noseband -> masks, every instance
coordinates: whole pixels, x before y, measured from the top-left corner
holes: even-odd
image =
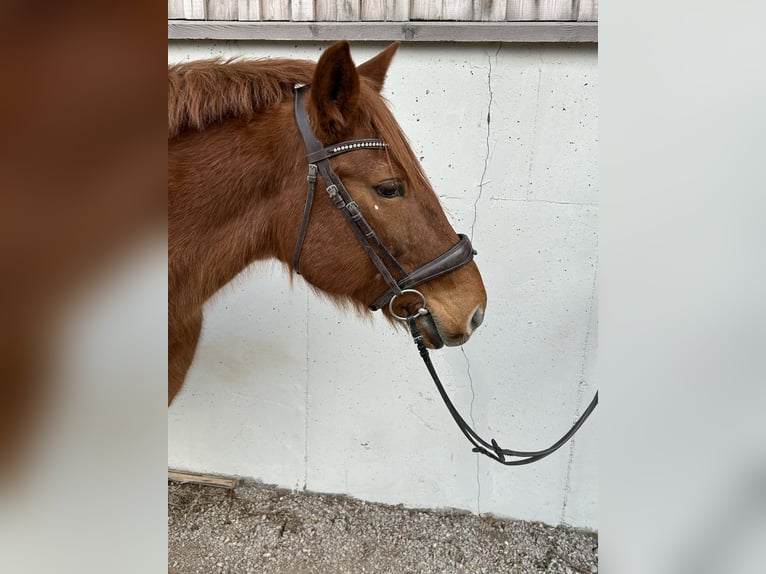
[[[460,233],[458,243],[440,256],[411,272],[407,273],[370,227],[342,182],[329,165],[329,158],[360,149],[385,149],[388,145],[379,139],[366,139],[352,140],[326,147],[319,142],[312,131],[303,103],[308,86],[296,88],[294,103],[295,117],[306,147],[309,165],[307,198],[302,221],[294,253],[293,268],[298,274],[301,253],[310,217],[318,172],[322,176],[329,197],[342,214],[370,259],[389,288],[368,306],[375,312],[388,303],[391,315],[407,323],[422,358],[448,410],[462,432],[473,446],[473,451],[484,455],[506,466],[524,465],[538,461],[559,449],[576,433],[598,404],[598,392],[568,432],[548,448],[535,451],[514,450],[501,448],[493,438],[489,443],[480,437],[461,416],[449,398],[432,364],[423,338],[416,324],[416,316],[428,314],[425,297],[414,287],[458,269],[471,261],[476,253],[468,237]],[[405,293],[413,293],[421,298],[418,312],[408,316],[398,316],[393,307],[394,300]],[[385,262],[384,257],[400,278],[396,280]]]
[[[294,103],[295,117],[306,148],[309,165],[307,197],[302,221],[293,257],[293,267],[296,273],[300,273],[300,258],[310,218],[318,172],[325,182],[327,194],[343,216],[380,275],[388,286],[386,291],[369,304],[369,308],[375,312],[387,304],[393,315],[404,320],[393,311],[393,301],[406,292],[414,292],[424,300],[421,309],[425,309],[425,298],[414,287],[447,274],[469,263],[475,254],[469,238],[461,233],[457,244],[435,259],[408,273],[385,246],[369,225],[341,180],[330,166],[329,161],[332,157],[363,149],[385,150],[388,145],[379,139],[365,139],[351,140],[325,147],[319,141],[314,134],[303,104],[308,86],[296,88]]]

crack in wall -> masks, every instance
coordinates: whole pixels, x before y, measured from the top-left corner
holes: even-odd
[[[410,414],[411,414],[420,421],[423,425],[424,426],[431,431],[436,432],[438,432],[438,430],[429,424],[428,423],[428,422],[415,412],[412,406],[409,406],[407,409]]]
[[[473,411],[475,396],[475,392],[471,370],[470,361],[465,352],[464,347],[461,346],[460,348],[466,363],[466,370],[471,392],[471,400],[469,410],[469,417],[471,421],[471,426],[475,428],[476,426]],[[479,516],[481,513],[481,493],[480,470],[480,457],[476,456],[476,483],[477,487],[476,512]]]
[[[596,260],[596,269],[593,278],[591,297],[588,312],[588,324],[583,345],[582,361],[581,365],[579,382],[576,395],[575,406],[574,420],[577,420],[582,410],[583,398],[587,385],[585,373],[587,364],[588,352],[591,334],[591,320],[595,305],[596,287],[596,280],[598,268],[598,260]],[[559,523],[565,524],[568,507],[568,502],[571,491],[571,477],[574,460],[574,455],[576,436],[570,439],[564,487],[564,496]]]
[[[491,130],[491,110],[494,98],[492,86],[493,58],[486,50],[484,52],[487,57],[488,62],[487,83],[489,97],[488,101],[486,121],[487,125],[486,130],[485,143],[486,147],[482,173],[478,187],[479,191],[473,203],[473,219],[470,228],[470,239],[474,240],[474,230],[478,215],[478,204],[482,196],[484,186],[487,184],[486,178],[491,152],[490,138]],[[502,44],[500,44],[494,54],[495,64],[502,48]]]
[[[473,242],[475,227],[478,215],[478,204],[481,199],[484,187],[487,183],[486,178],[491,152],[490,136],[491,136],[491,110],[494,98],[494,93],[492,87],[493,57],[485,50],[484,52],[487,58],[488,63],[487,78],[488,99],[486,120],[487,124],[486,130],[485,141],[486,146],[482,172],[478,188],[478,193],[473,203],[473,219],[470,228],[470,237]],[[466,362],[468,377],[472,396],[470,405],[469,414],[472,426],[476,427],[473,412],[475,397],[475,391],[470,368],[470,362],[462,346],[461,351]],[[480,469],[480,459],[477,455],[476,460],[476,484],[477,488],[476,507],[476,513],[481,515],[481,492]],[[496,62],[503,45],[500,43],[494,54],[494,61]]]
[[[593,207],[597,207],[598,203],[584,202],[575,202],[561,201],[542,199],[514,198],[502,197],[490,197],[489,201],[503,201],[529,203],[545,203],[559,205]]]

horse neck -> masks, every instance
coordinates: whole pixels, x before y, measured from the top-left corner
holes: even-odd
[[[305,152],[292,116],[291,105],[284,104],[277,109],[249,120],[230,120],[199,133],[187,133],[168,144],[169,214],[169,283],[180,302],[184,299],[183,290],[192,300],[185,303],[192,305],[201,304],[255,260],[275,257],[286,262],[290,256],[289,242],[286,238],[299,223],[303,187],[305,183]]]

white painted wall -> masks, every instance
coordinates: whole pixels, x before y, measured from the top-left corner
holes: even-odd
[[[549,445],[568,429],[595,391],[597,230],[597,51],[590,45],[403,44],[390,70],[385,92],[457,230],[472,235],[489,300],[485,323],[465,346],[431,353],[453,400],[482,434],[509,448],[530,449]],[[410,339],[377,316],[367,321],[345,314],[313,294],[299,278],[292,288],[282,268],[264,263],[246,271],[208,305],[201,343],[186,386],[169,410],[169,467],[237,475],[297,489],[348,494],[362,499],[420,507],[454,507],[481,513],[596,529],[598,409],[571,444],[544,460],[528,467],[505,467],[472,453],[442,404]],[[169,42],[169,62],[217,56],[317,58],[326,44],[231,42]],[[382,44],[356,44],[352,52],[358,64],[378,52]]]

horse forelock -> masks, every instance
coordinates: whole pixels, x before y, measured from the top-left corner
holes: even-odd
[[[211,125],[229,118],[242,117],[248,118],[257,113],[266,111],[292,95],[295,84],[310,82],[315,63],[310,61],[281,59],[255,60],[234,59],[224,60],[220,58],[175,64],[168,67],[168,139],[172,139],[188,129],[202,130]]]

